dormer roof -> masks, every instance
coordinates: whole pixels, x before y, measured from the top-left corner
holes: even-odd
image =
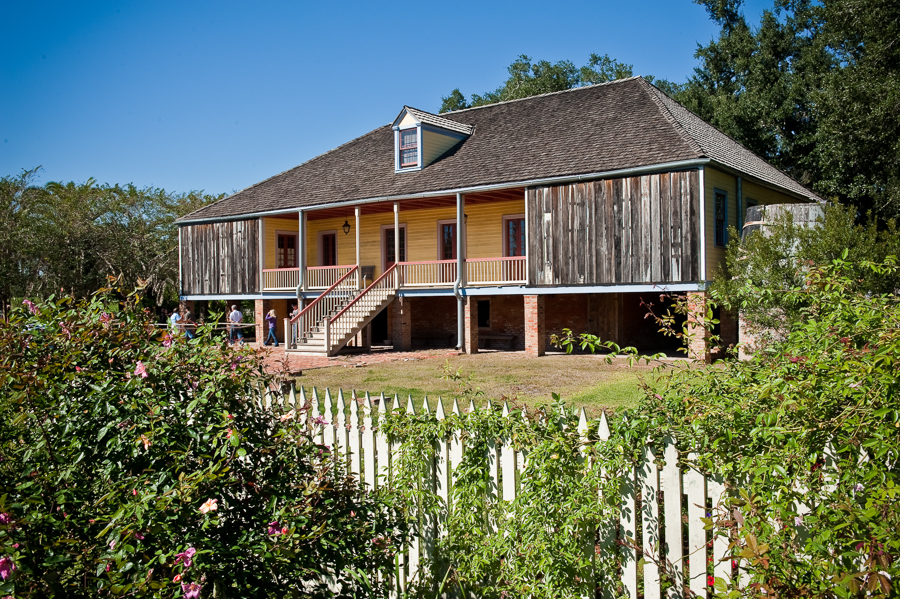
[[[400,113],[393,122],[392,127],[398,128],[407,114],[412,117],[415,121],[450,131],[467,135],[472,135],[475,128],[474,126],[450,120],[446,118],[408,106],[404,106]]]

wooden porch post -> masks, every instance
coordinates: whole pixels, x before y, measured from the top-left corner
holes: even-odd
[[[362,280],[360,270],[360,207],[355,207],[355,228],[356,263],[357,271],[356,275],[357,281],[357,289],[362,288]]]
[[[265,262],[265,225],[263,217],[258,218],[259,252],[258,258],[259,278],[259,289],[261,293],[265,288],[265,276],[264,272]]]
[[[399,202],[394,202],[394,248],[395,264],[400,262],[400,237],[399,233],[400,229],[399,214]]]
[[[458,306],[457,314],[458,326],[458,349],[461,351],[467,350],[472,351],[477,351],[477,347],[473,348],[468,348],[466,344],[465,334],[466,328],[466,298],[460,293],[461,289],[465,287],[466,282],[465,243],[465,202],[464,195],[458,193],[456,197],[457,211],[457,225],[456,229],[457,235],[457,275],[458,285],[456,290],[456,294]]]
[[[307,215],[305,211],[299,211],[298,257],[299,275],[300,283],[298,291],[305,291],[308,289],[307,272]],[[302,296],[298,292],[298,302]]]

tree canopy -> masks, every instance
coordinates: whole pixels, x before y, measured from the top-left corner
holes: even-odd
[[[177,218],[221,197],[194,191],[187,193],[171,193],[159,188],[139,189],[132,185],[98,184],[93,178],[81,183],[49,182],[42,186],[34,184],[38,169],[0,178],[0,296],[4,307],[14,298],[33,295],[46,296],[63,290],[78,297],[86,297],[106,284],[106,276],[121,276],[124,284],[131,287],[146,286],[147,292],[157,303],[176,297],[178,280],[177,229],[174,222]]]
[[[620,62],[606,54],[602,56],[592,53],[584,66],[578,67],[570,60],[562,60],[554,63],[544,60],[533,62],[532,57],[522,54],[507,68],[510,77],[498,89],[482,94],[473,94],[468,102],[458,87],[442,100],[441,113],[522,98],[625,78],[633,75],[633,65]],[[668,88],[671,84],[660,82]]]

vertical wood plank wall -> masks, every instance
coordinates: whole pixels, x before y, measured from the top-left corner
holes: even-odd
[[[698,170],[685,171],[531,188],[527,192],[529,223],[529,278],[533,285],[559,285],[690,282],[700,280],[699,263],[700,240],[699,221],[700,192]]]
[[[207,294],[236,294],[257,293],[259,284],[259,228],[257,219],[244,220],[184,226],[181,231],[182,272],[181,295]]]

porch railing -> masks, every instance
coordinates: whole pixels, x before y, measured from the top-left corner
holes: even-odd
[[[307,267],[307,289],[327,289],[353,269],[355,265],[342,265],[338,266]],[[286,268],[284,269],[263,269],[264,279],[264,291],[294,291],[300,283],[300,268]]]
[[[417,287],[452,286],[457,279],[457,260],[442,260],[440,261],[404,262],[399,263],[400,283],[401,287]]]
[[[526,284],[526,257],[496,257],[466,260],[467,285],[489,285]],[[409,288],[448,287],[453,285],[457,277],[457,260],[439,260],[437,261],[405,262],[398,263],[397,268],[401,287]],[[307,267],[307,289],[318,290],[328,289],[356,268],[353,264],[339,266]],[[264,269],[264,291],[294,291],[300,282],[298,269]]]
[[[485,285],[515,283],[526,283],[526,257],[483,258],[466,260],[467,285]]]

